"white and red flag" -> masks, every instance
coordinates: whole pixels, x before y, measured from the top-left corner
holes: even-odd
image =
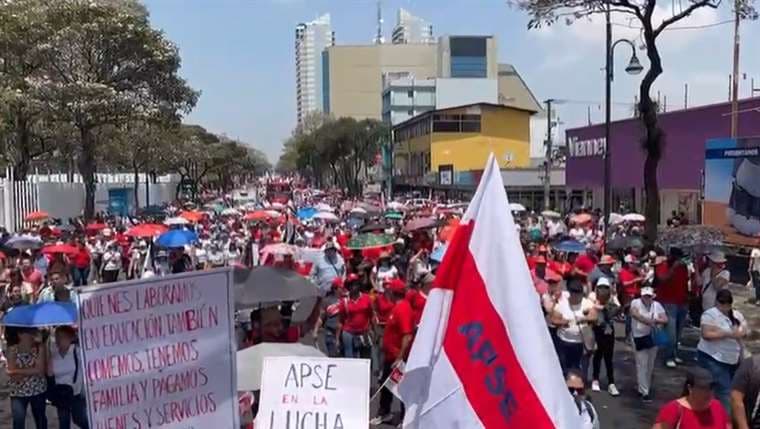
[[[497,161],[491,155],[476,192],[448,248],[427,301],[400,387],[400,392],[407,409],[403,428],[467,429],[486,428],[512,429],[579,428],[582,424],[577,407],[565,384],[560,365],[550,338],[515,227]]]

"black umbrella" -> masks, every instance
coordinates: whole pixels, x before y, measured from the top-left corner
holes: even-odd
[[[390,226],[384,223],[376,222],[371,222],[367,224],[360,228],[359,232],[363,233],[370,232],[383,232],[387,229],[391,227]]]
[[[266,303],[277,303],[287,301],[315,301],[318,294],[317,287],[310,281],[293,270],[266,266],[260,266],[251,270],[245,269],[234,269],[235,310],[241,310],[254,308]]]
[[[636,248],[640,249],[644,247],[644,243],[640,236],[619,236],[612,239],[607,243],[607,247],[608,251],[615,251],[624,250],[630,248]]]

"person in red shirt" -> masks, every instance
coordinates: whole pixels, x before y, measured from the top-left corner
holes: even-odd
[[[77,253],[72,256],[72,275],[74,286],[82,286],[87,285],[90,272],[91,262],[91,257],[84,240],[80,240],[77,244]]]
[[[419,323],[423,313],[427,298],[426,292],[433,281],[434,277],[433,275],[428,273],[424,275],[417,281],[410,283],[410,286],[405,295],[405,299],[409,302],[413,312],[415,328]],[[399,287],[401,285],[395,285],[395,287]]]
[[[382,343],[382,347],[384,356],[383,369],[380,381],[381,384],[392,375],[395,369],[404,362],[410,349],[415,328],[414,313],[411,305],[406,298],[406,289],[403,282],[394,282],[386,287],[390,294],[395,304],[386,325]],[[376,424],[392,422],[391,408],[393,400],[393,394],[387,389],[382,389],[380,395],[380,403],[377,417],[369,423]],[[401,403],[401,419],[403,421],[404,407]]]
[[[593,270],[597,264],[596,251],[593,247],[589,247],[586,253],[578,256],[575,261],[574,265],[576,273],[585,277],[587,277]]]
[[[348,297],[341,300],[341,320],[342,324],[341,339],[341,344],[346,358],[362,358],[371,359],[372,344],[371,339],[369,334],[374,316],[372,301],[369,295],[361,292],[361,283],[354,275],[346,280],[346,285],[349,291]]]
[[[674,247],[670,249],[669,255],[666,261],[660,263],[655,266],[655,285],[658,300],[663,306],[669,319],[666,328],[670,338],[670,343],[665,349],[666,366],[673,369],[677,363],[683,362],[678,356],[678,342],[680,341],[681,333],[688,310],[689,288],[689,271],[682,259],[684,255],[680,249]]]
[[[641,275],[638,266],[638,262],[634,256],[629,254],[625,256],[618,276],[621,287],[618,296],[625,315],[625,335],[627,339],[630,336],[631,328],[630,304],[634,298],[639,297],[641,286],[644,279]]]
[[[702,368],[694,368],[689,370],[681,397],[664,404],[658,414],[653,429],[728,429],[732,427],[730,417],[719,401],[713,397],[711,389],[714,381],[710,372]]]

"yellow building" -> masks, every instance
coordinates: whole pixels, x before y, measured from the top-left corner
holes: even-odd
[[[393,127],[394,145],[394,174],[400,182],[410,184],[435,184],[450,185],[455,184],[454,176],[458,173],[483,170],[489,154],[494,153],[501,168],[526,168],[530,166],[530,118],[534,111],[490,103],[478,103],[426,112]]]

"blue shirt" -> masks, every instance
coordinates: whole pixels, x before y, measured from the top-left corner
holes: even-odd
[[[333,280],[337,277],[342,277],[346,274],[344,259],[337,253],[334,261],[329,261],[325,255],[323,254],[315,260],[310,276],[319,289],[322,296],[323,296],[331,289]]]

